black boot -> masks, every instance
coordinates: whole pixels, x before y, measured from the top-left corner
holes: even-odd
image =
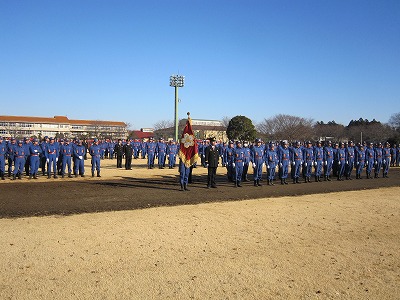
[[[68,173],[68,178],[72,178],[73,176],[72,177],[71,173]]]
[[[311,181],[310,177],[311,176],[307,177],[308,182],[311,183]]]
[[[57,173],[55,171],[54,176],[55,179],[58,178]]]
[[[301,184],[300,180],[299,182],[299,177],[296,178],[296,183],[299,184]]]
[[[22,174],[20,172],[18,175],[18,179],[21,180],[22,178]]]
[[[257,180],[254,180],[254,186],[257,187],[258,185],[257,184]]]
[[[184,184],[184,189],[185,191],[189,191],[188,186],[187,188],[187,184]]]
[[[286,177],[284,180],[284,184],[287,185],[289,183],[286,181]]]
[[[36,172],[33,176],[34,179],[38,179]]]
[[[184,187],[183,184],[180,184],[180,191],[184,191]]]
[[[296,184],[297,182],[295,178],[293,180],[293,184]]]
[[[101,177],[100,172],[101,171],[97,171],[97,177]]]
[[[237,183],[238,188],[239,187],[243,187],[242,186],[239,180]]]
[[[65,177],[63,172],[61,176],[63,179]]]
[[[236,187],[238,187],[238,182],[236,180],[234,183],[235,188]]]
[[[12,176],[12,180],[16,180],[16,174],[13,174]]]
[[[94,177],[94,171],[92,171],[91,176]]]
[[[281,185],[282,185],[286,184],[284,183],[284,179],[281,179]]]
[[[327,179],[329,181],[331,181],[330,176],[328,174]]]
[[[3,172],[1,175],[1,179],[4,180],[5,180],[5,177]]]
[[[32,179],[33,178],[32,174],[29,174],[29,179]]]
[[[260,180],[257,180],[257,185],[259,186],[263,186],[260,184]]]

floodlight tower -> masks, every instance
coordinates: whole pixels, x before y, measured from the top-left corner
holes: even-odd
[[[184,83],[185,77],[180,75],[171,75],[170,78],[170,86],[175,88],[175,116],[174,120],[175,128],[175,141],[179,142],[178,141],[178,88],[184,86]]]

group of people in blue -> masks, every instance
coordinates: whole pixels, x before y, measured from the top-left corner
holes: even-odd
[[[261,186],[262,177],[265,169],[268,185],[274,185],[275,178],[279,178],[282,185],[288,184],[289,175],[294,184],[303,182],[309,183],[313,177],[314,182],[331,181],[333,176],[340,181],[345,179],[352,180],[355,173],[355,179],[362,179],[362,173],[365,168],[366,178],[379,178],[381,173],[384,178],[388,176],[390,166],[399,166],[400,156],[400,146],[395,145],[391,146],[388,142],[382,143],[365,143],[355,145],[352,141],[336,143],[330,141],[304,142],[297,141],[289,145],[288,141],[263,143],[261,139],[257,139],[251,144],[245,141],[232,141],[218,144],[222,166],[226,167],[228,180],[234,183],[235,187],[241,187],[241,183],[249,180],[247,175],[249,167],[253,167],[253,176],[254,186]],[[204,152],[208,147],[209,141],[201,141],[199,145],[199,153],[202,158],[201,163],[206,167]]]
[[[274,181],[279,178],[282,185],[288,184],[289,175],[294,183],[300,183],[301,178],[306,182],[311,182],[312,177],[317,183],[323,180],[329,181],[334,177],[338,180],[351,179],[354,173],[356,179],[361,179],[364,169],[367,178],[377,178],[381,175],[387,178],[390,166],[399,166],[400,158],[400,146],[383,143],[366,143],[354,145],[353,141],[336,143],[319,141],[312,143],[311,141],[303,142],[296,141],[289,145],[288,141],[273,142],[265,143],[260,139],[256,139],[253,143],[242,141],[217,142],[215,146],[218,150],[221,164],[227,171],[227,179],[239,188],[243,181],[249,181],[248,176],[249,167],[253,169],[253,176],[254,186],[261,186],[262,177],[265,171],[268,185],[274,185]],[[13,179],[21,179],[24,173],[31,178],[37,179],[40,173],[48,178],[62,176],[74,177],[85,176],[84,161],[89,153],[91,160],[91,176],[101,177],[101,160],[105,158],[117,159],[117,168],[122,168],[122,159],[125,159],[125,169],[132,169],[130,159],[147,159],[147,169],[153,169],[156,163],[161,170],[167,166],[171,169],[176,167],[176,160],[179,150],[179,144],[172,140],[166,141],[162,138],[156,140],[152,137],[147,140],[132,139],[112,141],[94,139],[89,142],[78,139],[56,139],[52,137],[46,137],[42,140],[25,138],[18,140],[14,138],[7,139],[0,137],[0,176],[3,181],[7,175]],[[210,144],[210,140],[197,140],[198,152],[201,166],[207,167],[206,151]],[[4,169],[8,163],[8,170]]]

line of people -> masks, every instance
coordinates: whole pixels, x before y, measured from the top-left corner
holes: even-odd
[[[253,174],[254,186],[260,186],[264,169],[266,170],[268,185],[274,185],[274,181],[278,176],[282,185],[288,184],[287,180],[290,175],[294,183],[300,183],[301,178],[307,183],[311,182],[311,178],[314,177],[315,182],[331,181],[332,175],[340,181],[346,179],[351,181],[354,170],[357,179],[362,179],[362,172],[365,168],[367,178],[379,178],[381,171],[384,178],[388,176],[390,166],[399,166],[400,148],[395,145],[391,147],[389,143],[367,143],[355,145],[352,141],[332,144],[329,140],[323,144],[320,140],[314,143],[310,141],[303,143],[296,141],[290,147],[288,141],[272,142],[265,144],[260,139],[256,139],[254,144],[238,141],[230,141],[226,144],[222,143],[213,145],[217,148],[222,165],[226,167],[228,180],[234,183],[235,187],[241,187],[241,182],[248,181],[248,172],[249,166],[253,167]],[[206,142],[202,142],[204,151],[200,153],[204,167],[208,167],[207,154],[211,146]]]

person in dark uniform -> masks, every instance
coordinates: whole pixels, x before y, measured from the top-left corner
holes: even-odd
[[[117,168],[122,168],[122,159],[124,151],[121,138],[119,139],[117,144],[114,147],[114,153],[116,154],[117,160]]]
[[[208,168],[207,184],[207,188],[216,188],[216,171],[218,166],[219,160],[219,151],[217,146],[216,145],[216,139],[211,137],[210,141],[210,145],[206,148],[205,155],[205,162]]]
[[[128,170],[132,170],[131,165],[132,159],[133,153],[134,155],[134,150],[130,140],[128,139],[126,143],[123,148],[124,149],[125,159],[125,169]]]

